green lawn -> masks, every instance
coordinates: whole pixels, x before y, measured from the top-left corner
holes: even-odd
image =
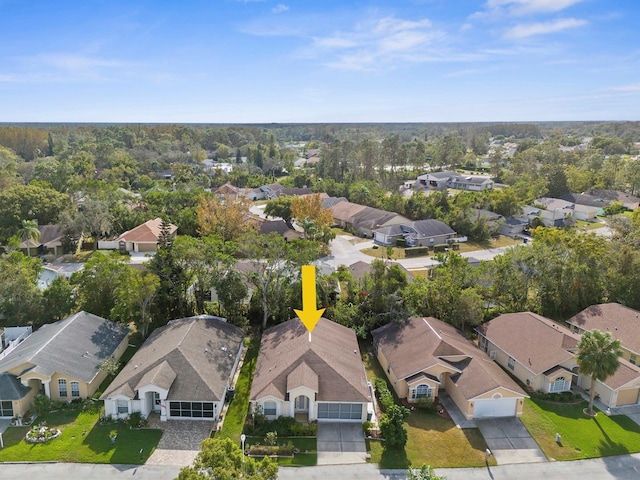
[[[371,462],[378,463],[381,468],[406,468],[410,465],[416,467],[426,463],[436,468],[480,467],[485,465],[485,450],[487,446],[485,441],[478,429],[459,429],[452,420],[415,410],[411,413],[405,423],[408,434],[408,442],[404,450],[384,450],[380,441],[368,441],[368,449],[372,455]],[[490,464],[494,464],[495,460],[490,458]]]
[[[235,397],[231,402],[227,411],[221,430],[215,434],[215,438],[230,438],[240,445],[240,436],[243,430],[248,409],[251,383],[257,359],[260,343],[259,337],[252,337],[249,341],[243,364],[241,368],[235,388]]]
[[[379,464],[381,468],[405,468],[410,465],[419,466],[425,463],[437,468],[453,467],[477,467],[485,465],[485,450],[487,446],[478,429],[458,429],[453,421],[436,415],[429,414],[417,410],[412,412],[404,423],[408,433],[408,442],[404,450],[384,450],[381,441],[367,441],[367,449],[372,457],[370,461]],[[373,383],[376,378],[387,378],[376,357],[367,353],[367,349],[371,348],[367,342],[361,341],[360,345],[367,378]],[[397,402],[394,390],[389,386]],[[491,458],[490,465],[495,460]]]
[[[10,427],[3,435],[5,448],[0,451],[0,461],[49,461],[86,463],[143,464],[155,449],[163,432],[159,430],[146,429],[130,430],[125,424],[97,425],[100,413],[97,409],[93,411],[82,411],[69,409],[42,415],[36,419],[36,424],[45,420],[49,427],[58,427],[62,432],[61,436],[43,444],[27,444],[24,439],[29,427]],[[117,431],[117,438],[115,442],[110,441],[110,432]]]
[[[616,455],[640,452],[640,426],[625,416],[608,416],[601,412],[594,418],[588,418],[583,414],[583,410],[587,405],[586,401],[575,404],[566,404],[550,402],[534,399],[526,399],[522,421],[547,457],[556,460],[571,460]],[[559,446],[555,441],[555,433],[560,433],[562,440]]]
[[[290,441],[299,449],[301,453],[295,454],[293,458],[281,458],[277,459],[280,466],[315,466],[317,463],[317,438],[285,437],[278,437],[278,444],[288,443]],[[252,445],[258,443],[264,443],[264,439],[260,437],[247,436],[246,445]]]

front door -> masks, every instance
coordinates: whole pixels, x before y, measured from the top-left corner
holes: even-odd
[[[296,398],[295,403],[295,408],[296,412],[304,412],[308,411],[309,405],[309,400],[307,396],[301,395]]]
[[[152,407],[154,412],[160,412],[161,408],[161,404],[160,395],[158,392],[152,392],[152,398],[153,402],[152,403],[153,407]]]

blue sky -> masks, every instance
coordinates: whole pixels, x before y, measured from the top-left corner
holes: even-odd
[[[309,122],[416,122],[591,120],[640,120],[640,2],[636,0],[449,0],[314,1],[276,0],[104,0],[0,0],[0,122],[191,122],[216,123]]]

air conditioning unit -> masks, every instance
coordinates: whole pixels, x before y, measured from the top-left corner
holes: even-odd
[[[496,352],[494,351],[490,351],[490,358],[493,360],[495,360],[496,356]]]

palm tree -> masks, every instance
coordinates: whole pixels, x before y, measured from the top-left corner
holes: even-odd
[[[20,239],[26,240],[27,250],[27,254],[30,258],[30,241],[37,242],[40,237],[40,232],[38,228],[38,224],[36,220],[22,220],[22,228],[18,232]]]
[[[576,359],[578,364],[580,373],[591,377],[589,406],[584,413],[590,416],[595,416],[593,405],[594,401],[596,380],[603,381],[614,374],[619,366],[619,358],[623,353],[620,347],[620,340],[612,339],[611,334],[607,332],[604,333],[598,330],[593,330],[584,333],[577,347],[578,351]]]

